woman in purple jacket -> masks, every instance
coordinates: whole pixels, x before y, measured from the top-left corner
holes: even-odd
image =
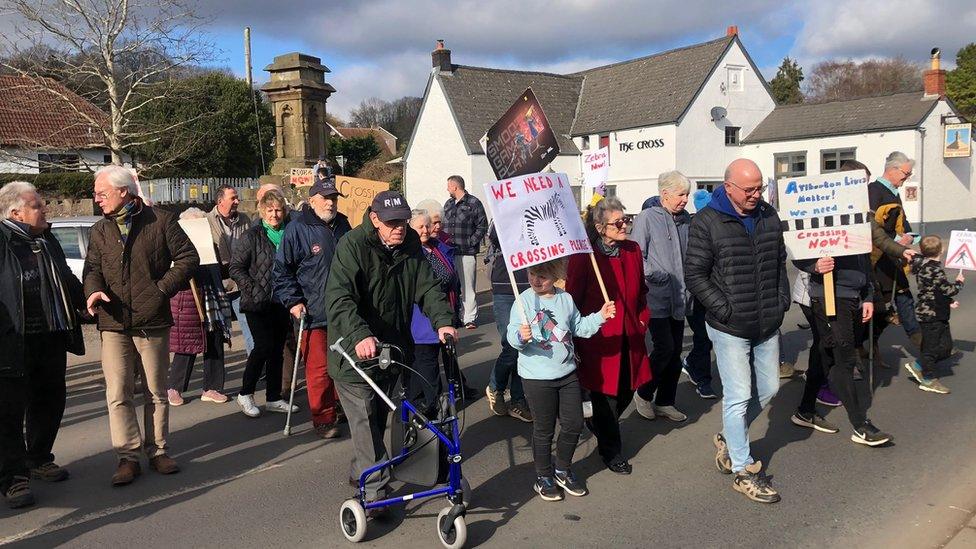
[[[415,344],[415,359],[412,367],[416,372],[405,370],[403,385],[408,399],[423,412],[433,411],[442,387],[438,363],[441,346],[437,333],[433,328],[431,322],[415,304],[410,328]],[[454,266],[454,253],[452,248],[441,242],[431,234],[431,223],[429,215],[424,210],[415,210],[409,225],[419,234],[422,249],[441,285],[455,315],[454,325],[458,326],[460,281]]]

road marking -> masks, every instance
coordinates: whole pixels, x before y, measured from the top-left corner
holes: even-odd
[[[62,523],[43,526],[22,532],[0,539],[0,546],[30,538],[51,533],[113,515],[123,511],[132,510],[189,493],[236,480],[249,475],[263,472],[277,468],[282,467],[282,462],[268,465],[257,467],[235,475],[209,481],[196,485],[157,495],[132,504],[124,504],[94,512]]]

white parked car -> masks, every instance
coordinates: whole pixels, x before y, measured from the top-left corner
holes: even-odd
[[[52,232],[63,248],[68,265],[79,281],[83,281],[83,269],[90,237],[91,227],[103,217],[97,216],[78,216],[72,217],[57,218],[50,220]]]

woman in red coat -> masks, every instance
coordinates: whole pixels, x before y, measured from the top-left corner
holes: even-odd
[[[594,337],[575,340],[580,363],[578,374],[581,385],[590,392],[593,409],[591,428],[598,440],[598,450],[608,469],[619,474],[631,474],[632,466],[621,455],[622,445],[618,417],[629,405],[637,388],[651,379],[651,371],[644,339],[650,315],[647,305],[642,255],[638,245],[627,239],[627,223],[623,206],[617,198],[604,198],[588,212],[586,222],[597,263],[609,297],[616,304],[616,315],[608,320]],[[583,254],[575,254],[570,259],[566,289],[573,297],[582,316],[600,310],[604,300],[589,257]]]

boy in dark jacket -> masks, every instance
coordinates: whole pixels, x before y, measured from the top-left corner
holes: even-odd
[[[949,322],[952,299],[961,290],[965,280],[961,270],[956,277],[954,282],[950,284],[940,261],[943,249],[942,240],[937,236],[931,235],[923,238],[920,245],[920,250],[925,259],[915,270],[918,290],[918,299],[915,311],[921,327],[921,360],[904,364],[906,368],[919,384],[919,389],[940,394],[947,394],[951,391],[936,378],[936,363],[950,356],[952,352],[952,340]]]

